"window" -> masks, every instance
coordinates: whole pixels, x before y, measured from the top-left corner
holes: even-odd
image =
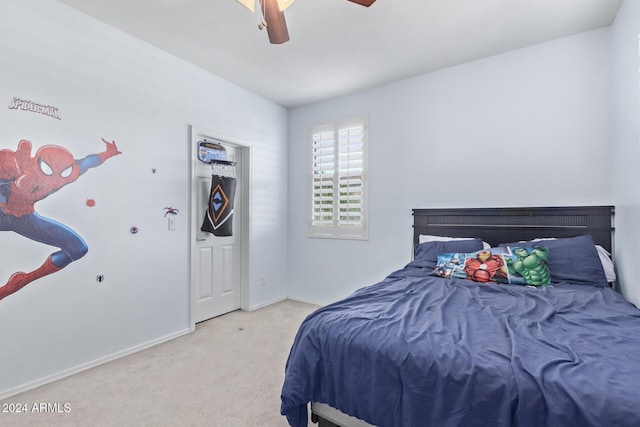
[[[312,172],[311,177],[311,213],[309,235],[313,237],[329,237],[351,239],[367,239],[367,213],[366,209],[367,187],[366,183],[367,135],[366,118],[361,118],[339,123],[317,127],[312,130],[311,153]]]

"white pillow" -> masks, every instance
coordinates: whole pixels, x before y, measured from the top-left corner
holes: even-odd
[[[605,274],[607,278],[608,282],[615,282],[616,278],[616,275],[613,262],[611,258],[611,255],[606,249],[599,245],[595,245],[602,264]]]
[[[472,240],[475,238],[458,238],[441,236],[429,235],[424,235],[420,234],[419,237],[419,243],[422,243],[436,241],[455,241],[468,240]],[[483,241],[483,248],[488,250],[492,246],[488,243]]]

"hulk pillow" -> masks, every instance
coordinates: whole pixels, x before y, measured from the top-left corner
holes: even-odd
[[[494,248],[485,249],[470,253],[445,253],[437,255],[437,264],[433,274],[442,277],[468,279],[478,282],[484,282],[539,286],[545,286],[550,284],[550,276],[548,266],[548,249],[544,247],[506,246]]]

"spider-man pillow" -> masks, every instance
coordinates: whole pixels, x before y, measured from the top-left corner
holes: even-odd
[[[550,277],[548,265],[548,251],[547,247],[503,246],[505,247],[489,248],[470,253],[442,253],[437,256],[437,264],[433,274],[439,277],[468,279],[478,282],[483,282],[537,286],[545,286],[550,284]]]

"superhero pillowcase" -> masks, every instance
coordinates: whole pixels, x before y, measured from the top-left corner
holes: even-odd
[[[232,224],[234,209],[234,200],[236,188],[236,178],[217,175],[213,175],[211,189],[208,206],[205,215],[204,221],[201,227],[201,231],[208,232],[221,237],[233,235],[233,229]]]
[[[472,253],[446,253],[437,255],[437,264],[433,274],[445,278],[456,278],[467,279],[480,282],[540,286],[550,285],[550,276],[548,266],[548,249],[544,247],[507,246],[480,250]]]

